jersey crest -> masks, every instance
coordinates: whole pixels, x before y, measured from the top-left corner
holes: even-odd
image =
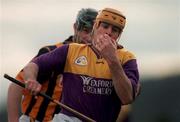
[[[75,60],[75,64],[82,66],[84,66],[88,64],[87,58],[85,56],[81,56],[79,57]]]

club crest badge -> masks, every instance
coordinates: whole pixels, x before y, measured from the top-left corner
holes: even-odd
[[[82,66],[83,66],[87,65],[88,61],[87,63],[87,58],[85,56],[81,56],[79,57],[75,60],[75,64]]]

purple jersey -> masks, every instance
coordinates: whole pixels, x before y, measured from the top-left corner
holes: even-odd
[[[61,102],[89,117],[99,122],[112,122],[116,121],[119,112],[121,107],[121,101],[118,97],[113,86],[111,74],[107,62],[103,59],[98,59],[96,55],[93,50],[89,46],[81,44],[69,44],[71,45],[66,45],[59,48],[47,54],[41,56],[32,61],[39,66],[39,73],[45,73],[50,72],[55,70],[56,71],[63,74],[63,89],[62,98]],[[135,94],[139,77],[136,60],[133,54],[127,51],[123,48],[117,50],[118,56],[121,63],[126,74],[130,80],[132,84],[134,94]],[[75,116],[67,110],[62,109],[61,113],[71,116]]]

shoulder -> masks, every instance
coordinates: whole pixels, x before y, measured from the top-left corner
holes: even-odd
[[[63,43],[64,44],[68,44],[73,43],[73,36],[69,36]]]
[[[69,43],[68,53],[68,57],[72,57],[81,55],[85,55],[85,54],[88,50],[89,46],[85,44],[71,43],[70,45]]]
[[[122,63],[123,64],[124,64],[128,61],[135,59],[136,61],[136,58],[134,54],[135,53],[131,53],[133,52],[126,50],[128,49],[122,48],[120,49],[118,49],[118,56],[119,56]]]
[[[73,43],[68,44],[75,47],[79,47],[87,45],[86,44],[74,43]]]
[[[69,44],[69,48],[76,49],[84,48],[89,47],[85,44],[74,43],[70,43],[72,44]]]
[[[41,48],[40,50],[45,49],[49,51],[51,51],[58,47],[60,47],[64,45],[62,42],[60,42],[52,45],[48,45]]]
[[[59,42],[61,43],[57,43],[52,45],[48,45],[41,48],[40,48],[37,56],[41,55],[45,53],[47,53],[57,48],[58,47],[64,46],[63,45],[63,43]]]

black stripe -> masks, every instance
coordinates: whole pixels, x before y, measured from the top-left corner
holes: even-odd
[[[32,96],[32,98],[25,112],[26,113],[24,114],[29,116],[29,114],[32,110],[37,101],[34,96],[33,98]],[[36,57],[46,53],[50,51],[46,49],[46,47],[43,48],[41,48],[38,53]],[[51,50],[53,50],[57,47],[54,45],[52,46],[46,46]],[[39,80],[42,81],[42,79],[37,78],[38,80],[39,82]],[[40,77],[42,77],[41,75]],[[43,76],[43,78],[44,78],[44,77]],[[38,113],[39,113],[39,112],[38,111]]]
[[[53,115],[54,118],[54,115],[59,113],[61,110],[60,106],[58,105],[57,104],[54,112]],[[60,101],[62,96],[61,96],[59,101]]]
[[[44,121],[43,120],[45,116],[45,114],[47,110],[48,104],[49,106],[50,101],[46,99],[43,99],[43,101],[39,109],[38,113],[36,117],[36,120],[40,121]],[[54,75],[54,77],[51,77],[49,81],[48,88],[46,92],[46,94],[52,97],[56,84],[56,81],[57,75]],[[36,99],[33,97],[25,113],[26,115],[30,115],[29,114],[31,111],[36,102]],[[45,51],[45,48],[44,48],[40,49],[40,50],[37,56],[39,56],[45,53],[46,53],[50,51],[46,49]],[[51,46],[48,46],[48,49],[49,47],[51,51],[55,49],[56,49],[57,46],[55,45]],[[56,106],[55,111],[53,115],[56,113],[59,113],[60,109],[59,110],[59,106]],[[72,42],[72,36],[70,36],[63,44],[67,41]],[[41,81],[42,81],[40,77],[40,79],[38,78],[36,78]]]
[[[54,115],[59,113],[61,110],[60,106],[56,105],[55,111],[54,111],[53,116],[54,118]]]
[[[49,46],[47,47],[51,50],[49,52],[57,48],[57,46],[55,45],[51,46]]]
[[[29,114],[31,111],[36,102],[36,100],[34,96],[32,96],[32,98],[24,114],[28,116],[29,116]]]
[[[35,56],[37,57],[41,55],[49,52],[55,49],[56,49],[56,45],[52,45],[50,46],[46,46],[40,49],[37,55]]]
[[[70,36],[70,37],[66,39],[63,43],[64,44],[74,43],[73,42],[73,36]]]
[[[45,114],[47,110],[48,104],[49,106],[50,101],[46,99],[43,99],[43,101],[39,109],[38,113],[36,117],[37,120],[41,122],[41,120],[42,122],[45,116]],[[50,78],[47,91],[46,90],[46,94],[50,96],[51,98],[52,96],[56,85],[56,81],[57,75],[51,74],[54,75]]]

